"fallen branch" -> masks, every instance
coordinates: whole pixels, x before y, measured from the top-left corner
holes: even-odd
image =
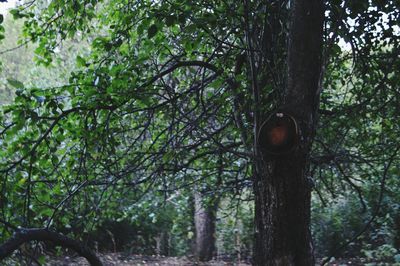
[[[0,261],[9,256],[23,244],[23,243],[36,240],[37,241],[48,241],[52,242],[57,245],[74,250],[81,256],[86,258],[90,265],[95,266],[102,266],[102,263],[95,253],[79,242],[59,233],[53,232],[46,229],[36,228],[32,228],[28,229],[24,228],[15,232],[13,236],[0,246]]]

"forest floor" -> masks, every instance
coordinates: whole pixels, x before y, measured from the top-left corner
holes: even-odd
[[[214,260],[207,262],[199,262],[191,257],[173,257],[141,255],[135,255],[123,253],[104,253],[102,254],[98,254],[102,261],[104,266],[251,266],[250,262],[221,260]],[[89,264],[84,257],[70,256],[64,256],[66,255],[58,257],[52,256],[46,256],[46,262],[39,264],[45,266],[88,266]],[[385,263],[381,262],[367,263],[365,259],[359,258],[354,258],[350,259],[341,259],[333,260],[326,266],[358,266],[369,265],[377,266],[375,265],[385,266],[394,265],[391,263]],[[37,265],[25,260],[21,261],[17,257],[13,256],[0,263],[1,266],[30,265]],[[317,260],[316,265],[320,265],[322,260]]]
[[[140,266],[144,265],[153,266],[217,266],[227,266],[231,265],[240,266],[250,266],[250,263],[240,262],[230,262],[219,260],[214,260],[207,262],[198,262],[191,258],[185,257],[171,257],[159,256],[151,255],[153,256],[141,255],[128,255],[121,253],[108,253],[106,254],[98,254],[105,266]],[[52,258],[47,261],[46,265],[51,266],[70,266],[74,265],[78,266],[89,265],[85,258],[79,257],[61,257],[59,258]]]
[[[214,260],[207,262],[200,262],[196,261],[192,258],[184,257],[175,257],[136,255],[129,255],[121,253],[108,253],[99,255],[105,266],[139,266],[143,265],[154,266],[251,266],[249,262],[228,261],[220,260]],[[52,266],[78,266],[89,265],[85,259],[81,257],[70,257],[53,258],[48,260],[45,265]],[[330,262],[327,266],[358,266],[365,265],[366,262],[361,259],[353,258],[355,259],[340,259]],[[318,260],[316,265],[320,265],[320,260]],[[381,265],[391,265],[389,264],[378,264]],[[377,263],[372,265],[378,265]]]

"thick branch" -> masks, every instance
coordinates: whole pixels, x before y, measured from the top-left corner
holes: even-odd
[[[293,6],[292,13],[292,23],[289,37],[288,60],[288,80],[287,89],[285,97],[285,103],[290,106],[291,111],[306,123],[310,122],[311,127],[315,122],[315,113],[317,109],[319,100],[319,92],[322,58],[322,44],[324,9],[322,0],[298,0],[292,2]],[[304,132],[306,133],[310,134],[313,132]],[[308,140],[308,136],[304,136]]]
[[[61,234],[44,229],[36,228],[30,229],[21,229],[15,233],[12,237],[0,246],[0,260],[1,260],[9,256],[23,244],[23,243],[35,240],[38,241],[50,241],[57,245],[74,250],[80,255],[86,258],[91,266],[101,266],[103,265],[99,258],[90,250],[82,244],[77,241],[67,237]]]

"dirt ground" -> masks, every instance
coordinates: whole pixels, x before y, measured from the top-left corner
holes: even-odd
[[[125,255],[121,253],[109,253],[107,254],[99,255],[102,261],[105,266],[140,266],[144,265],[153,266],[190,266],[194,265],[199,266],[228,266],[232,265],[239,266],[249,266],[251,265],[243,262],[226,262],[221,260],[217,261],[215,260],[205,263],[197,262],[192,259],[185,257],[173,257],[155,256],[133,255]],[[89,265],[84,258],[76,257],[62,257],[64,258],[52,259],[44,265],[55,266],[70,266],[74,265],[78,266]]]
[[[194,258],[186,257],[172,257],[139,255],[135,255],[123,253],[108,253],[106,254],[98,254],[105,266],[146,266],[144,265],[153,266],[251,266],[250,262],[245,262],[217,260],[213,260],[208,262],[197,262]],[[85,266],[89,265],[85,258],[81,257],[72,256],[52,257],[46,257],[46,261],[40,265],[55,266]],[[388,266],[394,264],[388,263],[367,263],[364,259],[358,258],[351,259],[343,259],[333,260],[326,266],[356,266],[371,265]],[[0,265],[12,266],[19,265],[37,265],[21,262],[17,263],[15,259],[7,262],[1,261]],[[321,260],[317,260],[316,265],[320,265]]]
[[[193,259],[194,258],[182,257],[147,256],[143,255],[128,255],[120,253],[99,254],[105,266],[139,266],[143,265],[154,266],[250,266],[250,263],[234,261],[227,262],[222,260],[215,260],[208,262],[198,262]],[[57,259],[53,259],[44,265],[55,266],[78,266],[89,265],[84,258],[76,257],[64,257]],[[366,265],[366,262],[361,259],[355,259],[341,259],[333,261],[327,264],[329,266],[359,266]],[[320,265],[321,260],[317,260],[316,265]],[[383,263],[384,264],[371,264],[374,265],[392,265]]]

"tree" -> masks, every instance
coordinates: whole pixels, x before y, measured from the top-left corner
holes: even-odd
[[[84,69],[71,73],[69,85],[45,90],[38,88],[20,90],[14,104],[5,108],[2,115],[0,172],[6,177],[2,185],[2,215],[8,224],[53,227],[72,224],[76,215],[84,215],[88,222],[80,226],[89,229],[96,225],[106,211],[111,215],[129,211],[129,205],[150,191],[161,194],[167,199],[179,189],[201,184],[205,192],[214,193],[217,180],[221,178],[220,188],[229,193],[248,188],[252,181],[255,200],[255,248],[253,256],[255,265],[312,265],[314,261],[311,244],[310,225],[310,198],[312,183],[308,169],[311,161],[317,165],[334,163],[323,145],[314,145],[316,151],[325,152],[317,158],[310,153],[318,124],[318,114],[346,111],[346,105],[339,110],[322,96],[322,111],[319,106],[323,75],[327,75],[325,80],[341,78],[329,68],[341,61],[336,43],[340,37],[361,48],[353,50],[356,55],[372,55],[379,46],[378,38],[362,32],[380,17],[375,8],[390,14],[399,6],[395,0],[386,4],[379,1],[363,1],[334,1],[324,4],[322,0],[266,1],[138,1],[86,1],[53,2],[21,6],[12,12],[15,17],[25,19],[24,38],[39,43],[38,54],[45,63],[51,62],[52,54],[61,41],[77,35],[86,36],[95,32],[99,35],[92,39],[92,53],[86,57],[78,57],[77,61]],[[283,156],[265,156],[257,139],[263,120],[276,110],[292,115],[297,122],[300,134],[297,148]],[[393,65],[398,64],[398,39],[393,32],[388,34],[390,42],[385,48],[393,60]],[[363,91],[360,85],[352,91],[360,97],[358,104],[377,99],[373,90]],[[377,67],[355,60],[363,75]],[[397,149],[392,149],[393,154],[385,168],[387,173],[397,157]],[[387,69],[383,84],[391,85],[392,72]],[[321,129],[331,133],[320,136],[328,141],[336,128]],[[354,27],[348,27],[349,19],[358,19]],[[392,14],[387,20],[395,24],[396,16]],[[378,79],[371,77],[368,81],[376,85]],[[376,62],[384,65],[386,59],[378,58]],[[397,94],[393,88],[389,93],[384,95]]]
[[[196,191],[194,194],[194,220],[196,232],[195,253],[200,261],[207,261],[211,260],[215,252],[215,237],[216,215],[218,204],[218,200],[213,200],[215,201],[208,204],[204,204],[203,199],[201,192]]]
[[[322,1],[293,1],[292,18],[288,40],[288,50],[287,63],[288,67],[287,86],[284,90],[284,97],[285,111],[294,114],[298,122],[301,140],[297,150],[287,155],[276,158],[269,162],[258,159],[255,163],[255,175],[256,233],[256,247],[254,257],[256,265],[314,265],[310,229],[310,209],[311,187],[307,175],[311,145],[317,120],[316,113],[318,109],[321,81],[323,23],[324,9]],[[256,100],[263,91],[258,89],[261,86],[254,80],[252,84]],[[254,125],[256,135],[260,128],[260,117],[256,113]],[[263,158],[259,147],[255,147],[255,158]]]

